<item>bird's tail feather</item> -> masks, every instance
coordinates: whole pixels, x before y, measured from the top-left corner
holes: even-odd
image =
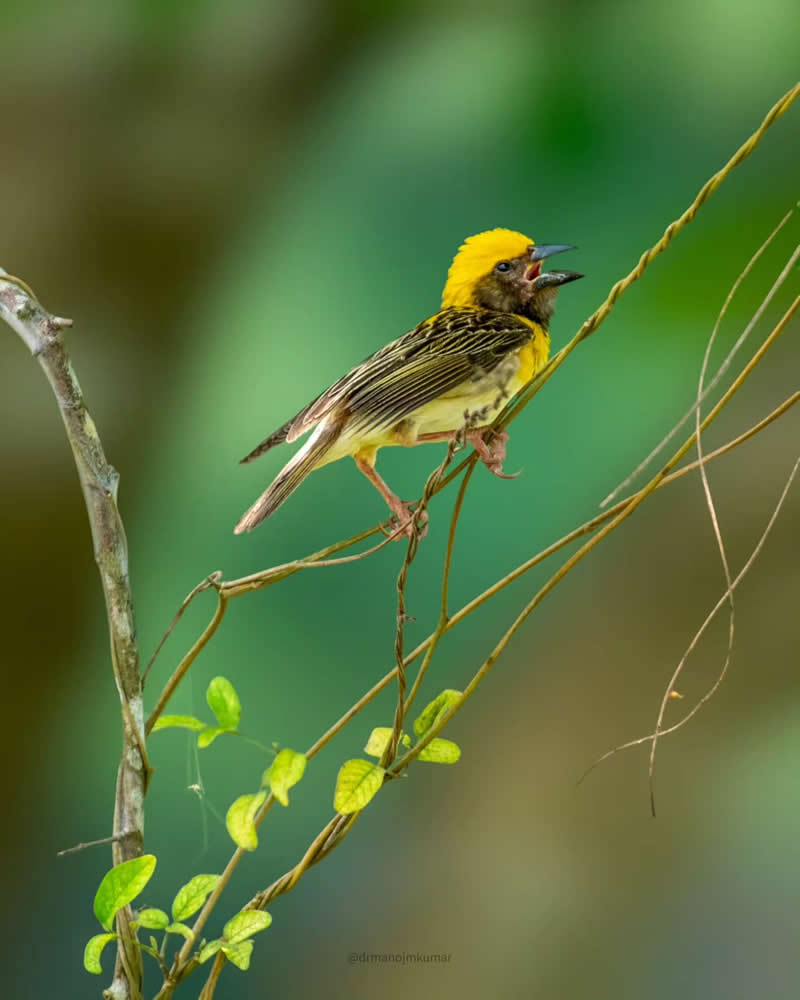
[[[339,437],[342,426],[338,423],[324,424],[319,425],[309,439],[280,472],[264,493],[241,518],[233,531],[236,535],[254,528],[278,509],[317,465]]]

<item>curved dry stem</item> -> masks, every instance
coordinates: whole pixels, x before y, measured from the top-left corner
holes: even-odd
[[[709,383],[700,393],[693,404],[649,454],[602,502],[600,506],[604,507],[644,471],[693,415],[696,415],[701,405],[717,385],[730,366],[733,359],[761,318],[777,292],[793,269],[800,255],[800,247],[797,247],[791,256],[757,310],[717,370]],[[793,209],[785,217],[757,252],[739,277],[729,293],[711,338],[712,342],[715,338],[717,327],[723,316],[731,299],[746,275],[762,253],[793,213]],[[707,356],[704,362],[704,370],[708,360]]]
[[[222,579],[222,571],[214,571],[194,588],[183,601],[172,621],[156,647],[142,675],[142,685],[145,685],[149,672],[161,650],[189,606],[197,595],[220,583]]]
[[[406,717],[414,702],[440,640],[447,630],[450,621],[448,611],[449,584],[456,531],[463,506],[466,490],[476,465],[472,464],[467,469],[459,489],[451,518],[442,579],[440,607],[440,616],[435,630],[427,641],[426,655],[414,681],[406,703]]]
[[[655,729],[652,736],[648,775],[650,786],[651,813],[655,817],[654,773],[656,748],[660,736],[664,734],[661,729],[668,701],[687,660],[711,622],[723,605],[727,602],[733,607],[732,593],[751,568],[762,549],[776,521],[800,465],[800,458],[798,458],[790,474],[775,508],[750,557],[735,579],[731,579],[728,571],[726,591],[708,615],[692,640],[673,674],[662,698]],[[723,682],[730,660],[731,651],[730,647],[723,668],[711,687],[699,700],[696,705],[669,731],[674,732],[688,722],[715,693]]]
[[[217,590],[217,605],[213,616],[203,632],[183,658],[165,685],[154,708],[148,717],[145,727],[145,734],[149,735],[172,695],[187,672],[202,650],[210,640],[220,625],[228,606],[228,599],[223,593],[220,583],[212,584]],[[200,590],[196,588],[184,603],[184,611],[192,598]]]
[[[579,779],[578,785],[598,766],[620,752],[649,743],[678,731],[695,716],[700,709],[716,692],[722,682],[723,676],[719,675],[713,684],[690,710],[680,719],[666,728],[661,728],[658,724],[656,730],[644,736],[628,741],[609,750],[590,765]],[[735,589],[750,569],[760,553],[776,521],[794,479],[800,469],[800,458],[797,459],[765,529],[746,563],[732,581],[730,589]],[[728,602],[729,591],[728,587],[709,613],[687,649],[671,679],[661,703],[659,714],[659,723],[663,723],[663,718],[670,695],[686,660],[717,613]]]

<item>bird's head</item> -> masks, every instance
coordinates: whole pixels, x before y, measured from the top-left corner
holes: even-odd
[[[559,286],[582,277],[579,273],[562,270],[542,272],[542,262],[549,257],[574,247],[557,244],[537,244],[519,232],[498,228],[469,237],[458,251],[450,268],[442,299],[442,308],[458,306],[478,307],[523,315],[547,326],[554,310],[555,298]]]

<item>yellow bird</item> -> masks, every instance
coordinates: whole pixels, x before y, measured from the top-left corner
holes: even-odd
[[[521,390],[546,363],[549,352],[549,327],[559,286],[583,276],[567,270],[541,272],[542,261],[573,246],[539,244],[518,232],[499,228],[467,238],[453,260],[443,292],[441,310],[363,361],[267,438],[241,461],[248,463],[282,442],[291,442],[313,428],[313,433],[239,522],[234,532],[250,531],[277,510],[311,471],[345,456],[352,456],[361,472],[373,483],[406,532],[411,532],[413,508],[392,491],[375,469],[376,452],[382,447],[447,440],[466,427],[466,437],[490,471],[507,479],[502,472],[507,434],[497,434],[487,442],[482,429],[489,425],[507,400]]]

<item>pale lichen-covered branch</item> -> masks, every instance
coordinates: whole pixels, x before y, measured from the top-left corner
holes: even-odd
[[[127,542],[117,503],[119,473],[107,462],[95,423],[88,410],[64,344],[63,332],[72,322],[46,312],[25,283],[0,269],[0,317],[19,335],[41,367],[54,393],[72,450],[85,502],[106,605],[113,672],[122,707],[123,746],[116,787],[112,848],[114,864],[139,856],[143,848],[144,799],[148,770],[144,742],[143,705],[133,607],[129,578]],[[109,1000],[137,1000],[141,997],[142,977],[141,953],[132,930],[130,908],[119,912],[116,925],[120,938],[114,981],[104,993]],[[85,683],[95,683],[97,678],[87,675]]]

